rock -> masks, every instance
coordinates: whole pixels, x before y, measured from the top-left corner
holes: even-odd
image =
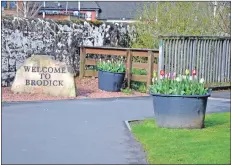
[[[45,94],[53,96],[74,97],[76,97],[76,87],[74,79],[74,74],[73,74],[71,69],[65,63],[53,60],[50,56],[44,55],[34,55],[29,58],[25,60],[24,64],[17,70],[15,78],[12,85],[11,90],[15,93],[34,93]]]

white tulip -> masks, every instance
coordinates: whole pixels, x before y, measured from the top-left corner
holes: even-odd
[[[157,82],[157,78],[153,77],[152,80],[153,84],[156,80]]]
[[[184,79],[186,79],[186,76],[184,75],[181,77]]]
[[[177,82],[180,82],[181,80],[180,76],[179,78],[178,76],[176,79]]]
[[[200,80],[201,85],[202,84],[203,84],[205,80],[202,78]]]
[[[193,80],[193,77],[191,76],[190,75],[189,80]]]

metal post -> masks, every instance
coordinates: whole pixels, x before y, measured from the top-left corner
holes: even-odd
[[[80,13],[81,15],[80,10],[80,1],[78,1],[78,18],[80,18]]]
[[[160,79],[160,72],[162,69],[164,64],[164,60],[163,45],[163,41],[164,40],[160,39],[159,47],[159,51],[158,66],[158,79]]]
[[[78,9],[80,12],[80,1],[78,1]]]
[[[14,3],[16,3],[17,14],[17,18],[18,16],[18,8],[19,2],[18,1]]]
[[[45,17],[45,0],[43,4],[44,5],[43,16],[43,20]]]

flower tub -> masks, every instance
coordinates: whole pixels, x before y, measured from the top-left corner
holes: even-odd
[[[98,71],[98,85],[99,89],[112,92],[116,92],[120,91],[121,88],[124,80],[125,75],[125,71],[124,73],[118,73],[110,72],[99,70]]]
[[[101,61],[101,59],[99,63],[97,63],[98,75],[98,85],[99,89],[111,92],[119,92],[122,87],[125,76],[125,66],[123,62],[118,60],[116,61],[110,60],[112,61]]]
[[[150,93],[153,99],[153,104],[154,112],[156,119],[156,123],[158,127],[171,128],[188,128],[192,129],[195,128],[200,129],[204,127],[204,120],[206,112],[207,102],[208,98],[211,94],[211,90],[204,87],[204,81],[202,78],[199,83],[195,75],[195,70],[192,76],[189,76],[189,71],[186,71],[187,74],[184,76],[180,76],[176,77],[176,75],[172,76],[168,73],[165,77],[162,70],[161,74],[162,78],[158,81],[155,81],[150,88]]]

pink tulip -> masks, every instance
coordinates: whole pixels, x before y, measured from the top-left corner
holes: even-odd
[[[165,78],[170,78],[170,73],[166,73],[165,76]]]
[[[176,75],[176,72],[174,72],[171,77],[173,79],[175,79]]]

